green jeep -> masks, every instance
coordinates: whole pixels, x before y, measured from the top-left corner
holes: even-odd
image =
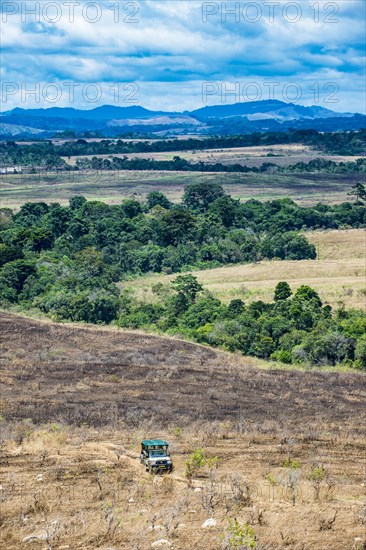
[[[169,445],[167,441],[155,439],[157,440],[143,440],[141,443],[141,449],[140,462],[145,465],[146,470],[150,473],[168,472],[172,472],[173,468],[171,457],[170,459]]]

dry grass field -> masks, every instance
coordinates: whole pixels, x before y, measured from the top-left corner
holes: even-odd
[[[317,260],[285,261],[263,261],[256,264],[244,264],[194,272],[193,273],[205,287],[221,300],[227,302],[235,298],[240,298],[248,302],[260,299],[266,301],[272,301],[274,288],[279,281],[287,281],[294,290],[303,284],[309,285],[317,291],[324,303],[337,307],[341,301],[348,307],[366,308],[366,234],[364,229],[353,229],[351,230],[315,231],[306,233],[307,238],[317,247]],[[138,296],[152,301],[157,298],[151,293],[151,286],[157,282],[166,284],[177,275],[154,275],[135,280],[131,283],[122,283],[136,292]]]
[[[231,548],[266,550],[364,550],[366,542],[366,497],[366,392],[365,377],[361,372],[287,371],[255,368],[251,360],[178,340],[104,328],[77,327],[36,321],[2,312],[1,351],[1,549],[91,549],[140,550],[162,548],[181,550],[217,550]],[[168,438],[176,470],[171,476],[149,476],[137,460],[140,440],[148,435]],[[229,522],[235,519],[252,530],[251,545],[228,545]],[[187,480],[185,462],[196,448],[202,448],[209,461]],[[207,519],[211,519],[212,528],[202,528]]]
[[[318,158],[322,158],[336,162],[355,162],[361,156],[349,156],[327,155],[306,145],[298,144],[280,144],[278,145],[226,148],[224,149],[206,149],[194,151],[182,151],[126,154],[118,154],[109,156],[103,155],[89,155],[81,156],[63,157],[66,162],[71,165],[75,165],[77,160],[83,158],[90,159],[94,156],[101,158],[110,158],[113,156],[120,157],[152,159],[159,161],[172,160],[176,155],[194,163],[198,162],[213,163],[219,162],[225,165],[234,164],[239,164],[258,167],[266,162],[270,162],[280,166],[286,166],[300,162],[307,162]]]
[[[227,193],[244,201],[254,198],[261,200],[270,200],[278,198],[290,197],[301,205],[306,206],[318,203],[333,204],[350,200],[348,194],[352,186],[361,179],[358,174],[323,174],[291,175],[266,173],[262,174],[175,172],[141,171],[105,171],[101,172],[89,170],[76,172],[56,172],[33,174],[0,175],[0,194],[1,206],[17,209],[26,202],[44,201],[49,203],[54,202],[66,204],[73,195],[83,195],[89,200],[101,200],[109,204],[119,204],[123,199],[133,197],[142,201],[150,191],[156,190],[165,193],[172,202],[180,201],[186,185],[198,182],[218,183],[223,186]]]

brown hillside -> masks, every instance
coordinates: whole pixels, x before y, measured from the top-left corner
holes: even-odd
[[[255,550],[363,550],[365,546],[366,391],[365,376],[359,373],[256,369],[249,359],[178,340],[105,328],[77,327],[37,321],[2,312],[1,324],[0,509],[0,547],[9,550],[149,550],[160,547],[175,550],[213,550],[244,549],[250,546],[230,546],[229,519],[250,528]],[[170,441],[175,471],[171,476],[150,476],[137,459],[141,438],[160,436]],[[186,462],[196,448],[202,448],[208,462],[187,480]],[[213,527],[203,528],[209,518]]]
[[[358,373],[266,370],[254,369],[249,359],[175,339],[124,331],[80,327],[41,322],[6,313],[1,313],[2,388],[1,397],[5,418],[30,418],[37,422],[60,420],[75,423],[87,422],[94,425],[109,424],[112,418],[136,425],[152,417],[159,425],[200,420],[229,420],[234,422],[244,418],[247,423],[260,424],[276,419],[282,426],[297,430],[317,418],[331,418],[332,423],[345,427],[353,425],[355,417],[366,422],[366,397],[365,378]]]

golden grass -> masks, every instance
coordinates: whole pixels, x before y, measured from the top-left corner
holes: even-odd
[[[319,294],[323,302],[336,307],[341,301],[348,307],[366,308],[366,302],[366,235],[364,230],[353,229],[341,231],[317,231],[306,233],[307,238],[316,246],[318,258],[314,261],[310,260],[296,261],[264,261],[257,264],[245,264],[193,272],[200,282],[217,297],[226,303],[235,298],[240,298],[248,302],[257,300],[272,301],[274,288],[279,281],[286,280],[294,290],[304,283],[312,286]],[[155,300],[151,290],[151,285],[160,282],[166,284],[177,275],[157,275],[138,279],[125,285],[135,290],[140,298]]]
[[[36,454],[45,450],[49,451],[63,447],[67,439],[67,435],[65,431],[60,429],[56,424],[52,424],[49,429],[31,430],[27,436],[22,442],[22,450],[25,452]]]
[[[232,164],[244,164],[248,166],[259,166],[265,162],[270,162],[281,166],[285,166],[302,162],[308,162],[313,159],[322,158],[336,162],[353,162],[362,157],[352,156],[327,155],[306,145],[298,144],[278,144],[276,145],[245,147],[236,147],[221,149],[207,149],[199,150],[159,152],[121,154],[105,155],[106,154],[63,157],[66,163],[74,166],[77,160],[83,159],[102,158],[110,158],[114,157],[121,158],[125,157],[132,158],[153,159],[159,161],[172,161],[176,155],[194,163],[198,162]]]

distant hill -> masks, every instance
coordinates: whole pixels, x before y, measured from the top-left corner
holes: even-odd
[[[366,126],[366,115],[347,113],[340,113],[318,106],[308,107],[276,100],[267,100],[208,106],[191,111],[179,112],[153,111],[137,105],[126,107],[107,105],[88,110],[54,107],[46,109],[29,109],[17,108],[0,114],[0,139],[7,139],[14,136],[27,138],[39,134],[39,137],[49,137],[57,133],[70,130],[81,136],[83,132],[97,131],[108,137],[134,132],[143,134],[147,132],[162,135],[175,135],[191,132],[205,134],[223,133],[227,134],[272,131],[285,131],[291,127],[302,129],[311,128],[321,131],[355,130]]]
[[[106,121],[112,119],[131,119],[129,118],[145,119],[153,116],[157,116],[169,114],[175,114],[173,113],[159,112],[151,111],[140,106],[135,106],[124,107],[109,105],[105,105],[91,110],[85,110],[70,108],[62,108],[54,107],[46,109],[27,109],[17,108],[2,114],[8,116],[23,116],[27,117],[48,118],[79,119],[92,120],[94,121],[99,120]]]
[[[307,107],[275,100],[259,101],[239,103],[224,105],[207,106],[191,112],[190,114],[204,120],[211,118],[223,118],[241,116],[246,116],[248,120],[273,119],[280,121],[286,120],[310,119],[336,117],[348,117],[353,115],[350,113],[339,113],[317,106]]]
[[[21,136],[25,135],[41,137],[44,132],[43,130],[20,125],[12,124],[0,123],[0,140],[4,136]]]

